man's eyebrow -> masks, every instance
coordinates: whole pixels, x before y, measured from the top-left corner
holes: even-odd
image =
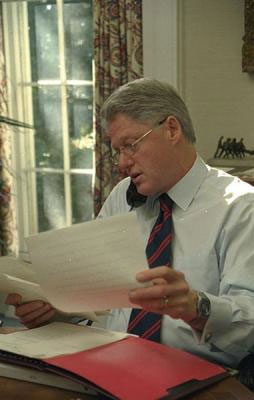
[[[120,145],[116,147],[112,145],[112,143],[110,140],[111,144],[111,147],[115,149],[116,150],[123,146],[124,146],[129,143],[125,143],[129,140],[135,141],[135,138],[130,137],[129,134],[125,134],[127,135],[124,135],[121,137],[119,143],[120,141]]]

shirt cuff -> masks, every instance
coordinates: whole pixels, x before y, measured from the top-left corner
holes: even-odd
[[[232,322],[232,308],[230,302],[224,298],[211,295],[212,294],[205,293],[209,299],[211,303],[211,312],[202,332],[197,332],[199,331],[193,329],[193,334],[199,344],[204,344],[214,342],[219,335],[228,330],[230,325]]]

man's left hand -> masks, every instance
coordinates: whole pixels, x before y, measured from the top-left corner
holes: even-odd
[[[162,266],[145,270],[137,274],[136,279],[142,283],[152,283],[152,285],[148,287],[134,289],[130,291],[129,298],[132,303],[137,304],[147,311],[154,312],[162,314],[166,314],[175,319],[181,319],[188,323],[197,317],[197,312],[196,308],[197,300],[197,292],[191,289],[182,272],[173,269],[166,266]]]

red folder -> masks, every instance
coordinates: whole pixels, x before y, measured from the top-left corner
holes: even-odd
[[[83,378],[100,392],[107,393],[112,399],[133,400],[179,399],[188,394],[226,377],[228,374],[224,368],[186,352],[137,337],[129,337],[123,340],[89,350],[67,355],[44,359],[47,364],[58,368],[57,373],[82,382]]]

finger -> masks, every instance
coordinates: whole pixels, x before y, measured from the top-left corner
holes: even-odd
[[[158,278],[162,278],[168,282],[170,282],[173,280],[178,279],[184,275],[180,272],[168,267],[169,266],[161,266],[163,267],[158,267],[145,270],[140,272],[136,275],[136,279],[140,282],[147,282]]]
[[[22,298],[19,294],[13,293],[10,294],[9,293],[5,300],[5,304],[10,305],[17,306],[15,305],[21,304],[22,300]]]
[[[42,307],[38,308],[35,310],[26,314],[23,314],[20,318],[22,322],[26,324],[39,319],[45,314],[52,310],[54,310],[50,304],[44,304]]]
[[[53,309],[51,309],[38,317],[30,321],[21,320],[23,321],[21,321],[26,327],[30,329],[38,327],[44,325],[48,323],[54,318],[56,311]]]
[[[161,285],[169,283],[164,279],[162,278],[156,278],[152,280],[152,285]]]
[[[153,312],[170,315],[173,318],[183,319],[185,321],[189,321],[196,317],[196,300],[197,296],[195,291],[191,290],[182,295],[180,294],[172,296],[168,295],[165,295],[159,298],[155,298],[141,299],[132,300],[132,302],[138,304],[142,308],[147,311]]]
[[[153,299],[160,299],[165,296],[183,296],[187,295],[189,291],[189,287],[185,280],[178,280],[171,284],[166,283],[160,284],[156,284],[152,286],[141,288],[134,289],[129,292],[129,295],[131,302],[139,302],[140,300]]]
[[[16,310],[15,315],[20,318],[26,315],[36,312],[40,312],[39,310],[43,308],[46,304],[44,302],[40,301],[32,301],[34,302],[23,303],[19,305],[16,306]]]
[[[140,302],[139,306],[146,311],[152,312],[164,315],[166,314],[175,319],[180,319],[186,314],[185,303],[184,301],[183,303],[181,298],[177,299],[175,298],[171,299],[167,297],[163,298],[154,300],[142,301]]]
[[[147,310],[166,313],[164,312],[172,312],[172,310],[177,309],[181,309],[181,312],[186,306],[186,300],[184,297],[180,296],[162,296],[164,297],[153,299],[141,300],[139,304],[141,307]]]
[[[129,297],[132,302],[138,300],[156,299],[161,298],[169,294],[169,289],[166,287],[169,285],[164,284],[162,285],[155,285],[150,287],[144,288],[140,288],[134,289],[129,292]]]

